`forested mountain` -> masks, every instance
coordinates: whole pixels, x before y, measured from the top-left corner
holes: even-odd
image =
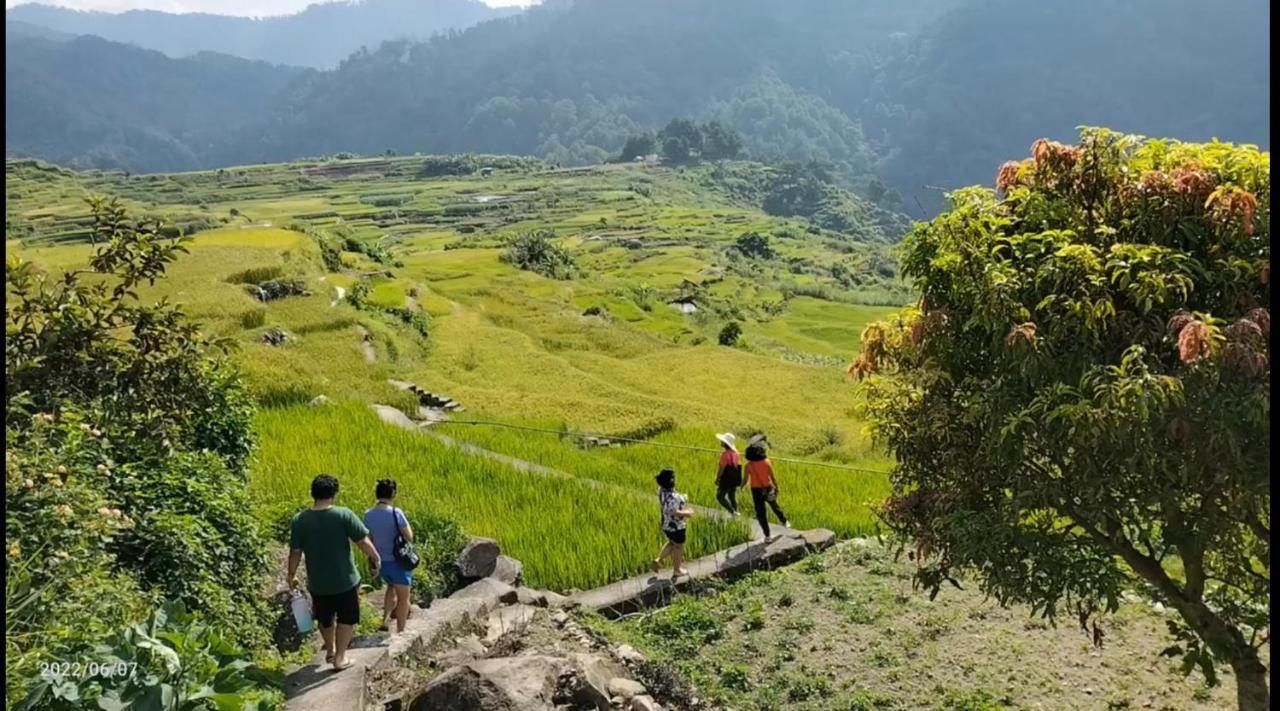
[[[905,4],[887,0],[812,0],[798,5],[767,0],[655,0],[641,4],[624,0],[580,0],[575,3],[536,7],[517,17],[486,23],[461,33],[423,43],[396,42],[351,56],[336,71],[313,75],[290,90],[265,129],[251,128],[231,144],[237,150],[252,143],[251,161],[274,161],[288,156],[349,150],[364,153],[393,151],[534,153],[562,163],[596,163],[616,153],[628,136],[642,129],[659,127],[675,116],[715,117],[742,131],[751,154],[771,158],[816,158],[834,162],[837,174],[853,183],[874,173],[875,165],[856,120],[823,98],[832,79],[845,74],[896,33],[913,33],[956,1],[936,0]]]
[[[202,13],[176,14],[146,10],[113,13],[81,11],[41,4],[24,4],[6,11],[7,18],[74,35],[91,35],[160,51],[171,57],[185,57],[205,50],[273,63],[329,69],[362,46],[376,47],[384,40],[400,38],[427,39],[436,33],[465,28],[483,21],[512,14],[515,10],[508,8],[491,8],[478,0],[343,0],[314,4],[294,15],[260,18],[235,17]]]
[[[59,32],[43,26],[33,24],[18,20],[6,19],[6,37],[37,37],[54,40],[71,40],[75,35]]]
[[[127,107],[132,93],[156,94],[147,84],[192,72],[191,63],[104,46],[73,43],[7,52],[6,76],[24,75],[26,95],[7,94],[7,152],[137,170],[173,169],[175,156],[201,167],[341,152],[532,153],[564,164],[597,162],[617,154],[629,136],[659,128],[674,117],[721,121],[743,134],[747,154],[756,158],[827,160],[838,180],[865,191],[877,177],[897,189],[910,212],[930,212],[941,203],[941,189],[991,180],[995,165],[1024,153],[1036,137],[1071,138],[1077,125],[1106,125],[1129,132],[1269,144],[1269,6],[1262,0],[1162,0],[1022,2],[1018,0],[808,0],[793,2],[774,0],[564,0],[423,42],[397,41],[358,51],[330,71],[294,73],[261,65],[227,64],[237,78],[208,76],[208,86],[183,88],[213,101],[214,86],[235,87],[228,115],[199,123],[177,110],[137,117],[148,130],[90,130],[83,115],[105,91]],[[129,57],[138,75],[104,90],[92,77]],[[83,117],[68,135],[47,118],[62,113]],[[202,71],[218,72],[210,58],[195,61]],[[115,126],[123,120],[113,114],[99,119]]]
[[[862,117],[864,130],[887,160],[883,169],[889,182],[915,194],[931,209],[940,206],[942,193],[924,186],[954,187],[979,181],[990,183],[999,161],[1022,156],[1037,137],[1072,140],[1079,125],[1107,126],[1118,130],[1198,142],[1212,139],[1269,145],[1269,3],[1265,0],[1087,0],[1040,2],[1017,0],[982,0],[964,3],[912,41],[903,43],[879,71],[860,108],[844,104],[840,107]]]
[[[86,36],[64,41],[9,34],[5,49],[5,119],[7,155],[38,155],[67,165],[120,167],[125,169],[186,170],[208,164],[210,141],[237,126],[261,120],[263,109],[294,79],[312,70],[281,67],[207,52],[186,59],[170,59],[159,53]]]

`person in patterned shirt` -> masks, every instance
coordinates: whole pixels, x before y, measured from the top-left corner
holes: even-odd
[[[686,497],[675,491],[675,473],[671,468],[665,468],[655,477],[659,487],[658,495],[661,513],[661,529],[668,541],[661,550],[657,558],[652,561],[651,567],[654,574],[658,573],[665,558],[670,557],[673,565],[672,580],[688,574],[683,567],[687,520],[695,514],[688,506]]]

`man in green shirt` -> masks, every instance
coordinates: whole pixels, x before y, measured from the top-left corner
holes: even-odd
[[[287,575],[291,590],[298,587],[296,576],[299,563],[305,554],[308,581],[307,586],[313,600],[313,615],[320,627],[326,655],[325,660],[338,672],[352,664],[344,658],[360,616],[359,584],[360,580],[350,545],[353,541],[368,558],[376,578],[381,561],[368,535],[368,529],[349,508],[334,506],[339,486],[336,477],[323,474],[316,477],[310,486],[314,504],[311,508],[296,515],[292,520]]]

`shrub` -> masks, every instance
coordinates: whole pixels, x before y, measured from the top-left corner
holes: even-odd
[[[248,330],[259,328],[265,324],[266,317],[266,313],[265,309],[252,309],[241,314],[239,321],[242,328]]]
[[[777,256],[770,244],[769,237],[755,232],[742,234],[735,240],[734,248],[746,257],[753,258],[768,259]]]
[[[577,271],[575,262],[566,250],[551,241],[555,234],[547,230],[523,233],[510,240],[506,251],[500,258],[502,262],[513,265],[520,269],[534,272],[553,279],[565,280],[573,278]]]
[[[721,346],[733,346],[738,344],[742,334],[742,330],[740,324],[735,321],[731,321],[722,328],[718,336],[718,341]]]
[[[423,159],[422,166],[419,172],[420,177],[435,177],[455,175],[468,175],[475,172],[478,168],[478,163],[475,157],[470,155],[453,155],[449,156],[429,156]]]

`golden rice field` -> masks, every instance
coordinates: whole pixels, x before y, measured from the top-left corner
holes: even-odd
[[[8,249],[54,272],[84,265],[92,249],[82,241],[53,241],[41,235],[84,222],[84,194],[120,194],[136,212],[215,223],[189,239],[189,250],[143,298],[169,298],[214,334],[234,342],[233,356],[260,402],[260,453],[252,470],[252,487],[267,504],[306,500],[306,484],[318,471],[338,472],[349,492],[370,492],[374,480],[390,475],[405,483],[403,507],[452,518],[473,535],[491,535],[521,561],[534,584],[562,588],[594,585],[642,569],[659,538],[652,476],[665,465],[677,469],[681,488],[697,503],[714,507],[714,454],[640,445],[586,451],[554,435],[450,424],[441,431],[484,447],[635,492],[637,496],[606,494],[583,483],[538,479],[376,422],[366,405],[380,402],[412,412],[417,403],[387,380],[408,380],[463,403],[467,417],[713,448],[717,431],[766,432],[778,455],[870,469],[859,472],[780,462],[781,502],[796,525],[861,536],[875,528],[871,509],[886,491],[888,462],[866,437],[843,366],[855,353],[860,329],[894,309],[856,303],[856,295],[820,298],[838,290],[822,270],[837,261],[855,268],[887,248],[847,243],[746,207],[673,171],[627,166],[586,174],[499,172],[490,177],[419,179],[408,170],[311,181],[302,194],[290,166],[260,166],[214,175],[139,176],[26,170],[9,165],[10,215],[36,226],[19,240],[7,234]],[[556,281],[498,261],[505,237],[526,229],[551,229],[580,266],[578,279]],[[317,242],[289,225],[344,233],[386,249],[395,265],[344,248],[340,270],[326,270]],[[260,303],[238,283],[255,272],[304,281],[309,294]],[[426,338],[384,313],[356,309],[344,297],[363,279],[374,307],[421,311],[431,319]],[[777,262],[744,262],[729,245],[747,229],[770,233],[780,257]],[[690,543],[695,554],[741,540],[746,530],[699,522]],[[685,315],[666,303],[693,284],[722,307]],[[733,348],[716,344],[728,313],[742,324],[743,342]],[[407,196],[401,209],[380,212],[362,199],[391,193]],[[261,336],[276,327],[292,336],[284,346],[264,345]],[[299,406],[322,393],[341,406],[326,410]],[[474,195],[511,195],[509,202],[477,205]]]

